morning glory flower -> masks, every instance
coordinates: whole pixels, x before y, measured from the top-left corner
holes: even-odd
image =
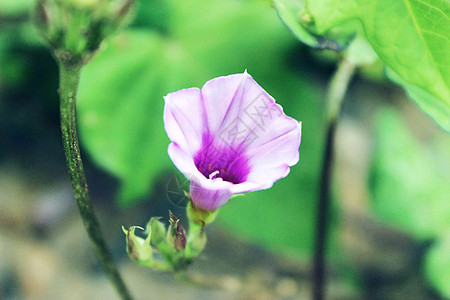
[[[168,148],[168,153],[174,164],[190,181],[190,196],[194,205],[205,210],[215,210],[225,204],[232,195],[270,188],[274,182],[288,175],[290,168],[298,162],[301,137],[301,123],[284,114],[282,107],[246,72],[245,73],[219,77],[209,81],[201,88],[190,88],[171,93],[165,96],[164,121],[166,131],[171,142]]]

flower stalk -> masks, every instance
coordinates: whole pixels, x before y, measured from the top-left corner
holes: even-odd
[[[60,112],[62,136],[66,160],[72,184],[74,195],[77,202],[82,220],[95,251],[98,260],[105,273],[123,300],[131,300],[132,298],[115,264],[104,240],[99,223],[93,208],[88,192],[88,188],[81,158],[78,138],[76,118],[76,104],[78,84],[83,61],[59,59],[60,73],[60,83],[59,87],[60,103]]]
[[[82,67],[88,62],[99,48],[103,40],[126,22],[134,0],[112,1],[96,0],[88,2],[77,0],[64,1],[54,0],[37,0],[33,17],[36,26],[51,49],[59,65],[59,82],[60,110],[62,137],[66,160],[75,198],[77,202],[82,220],[102,268],[118,292],[122,299],[132,299],[108,250],[101,231],[99,223],[90,200],[80,152],[77,129],[76,112],[77,90]]]
[[[327,111],[326,114],[326,138],[320,182],[317,209],[313,269],[313,300],[323,300],[325,295],[326,265],[326,250],[330,209],[330,194],[332,178],[333,164],[334,142],[336,129],[344,97],[355,70],[355,65],[348,60],[344,58],[340,61],[337,69],[332,78],[329,85],[326,98]]]

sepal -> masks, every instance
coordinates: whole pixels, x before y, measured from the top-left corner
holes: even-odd
[[[202,224],[202,223],[206,225],[213,222],[217,214],[218,210],[219,209],[213,210],[205,210],[201,208],[195,206],[192,201],[189,201],[188,205],[186,209],[187,217],[189,221],[198,224]]]
[[[131,226],[127,231],[122,225],[122,231],[126,234],[127,252],[130,258],[135,261],[139,263],[143,263],[147,264],[148,262],[153,260],[152,249],[150,245],[151,236],[151,232],[148,232],[148,236],[144,239],[135,235],[136,228],[143,230],[145,230],[141,227],[137,226]]]

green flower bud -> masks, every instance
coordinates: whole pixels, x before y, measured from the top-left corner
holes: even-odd
[[[135,0],[38,0],[35,10],[34,17],[36,25],[52,48],[58,59],[75,64],[85,64],[93,54],[99,47],[101,42],[123,24],[130,13],[131,7]]]
[[[166,229],[164,223],[163,223],[158,220],[162,218],[160,217],[152,217],[149,222],[148,222],[146,227],[147,231],[152,233],[151,240],[152,244],[157,246],[162,243],[165,242],[166,234]]]
[[[122,229],[126,236],[127,248],[127,252],[130,258],[135,261],[142,264],[147,264],[153,260],[152,253],[152,249],[150,243],[151,234],[150,232],[145,240],[142,238],[135,235],[135,229],[138,228],[144,230],[143,228],[137,226],[133,226],[127,231],[122,225]]]
[[[160,271],[165,272],[173,270],[171,264],[164,261],[156,260],[153,259],[152,250],[153,250],[150,244],[151,237],[152,235],[149,227],[147,228],[148,236],[144,239],[139,237],[135,235],[135,229],[137,228],[143,230],[143,228],[137,226],[133,226],[128,230],[122,227],[123,232],[126,234],[127,248],[127,252],[130,258],[138,264],[143,266],[148,267],[156,271]]]
[[[201,224],[203,223],[206,225],[213,222],[217,214],[218,210],[211,211],[202,209],[197,207],[190,201],[186,209],[188,220],[197,224]]]

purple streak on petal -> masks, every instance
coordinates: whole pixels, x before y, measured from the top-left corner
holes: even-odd
[[[242,101],[238,101],[243,98],[243,94],[244,90],[243,89],[247,78],[245,77],[241,79],[241,81],[237,87],[235,92],[231,99],[231,100],[227,109],[218,127],[220,131],[220,129],[223,125],[225,121],[229,115],[232,108],[235,103],[239,103],[239,107],[238,112],[239,112],[241,107]]]
[[[206,106],[205,99],[202,93],[200,93],[201,99],[201,103],[203,111],[203,115],[202,119],[204,128],[204,133],[202,137],[202,139],[205,135],[209,135],[210,134],[209,129],[210,131],[208,124],[208,112]]]
[[[242,74],[238,74],[220,77],[208,81],[202,88],[202,94],[205,100],[207,111],[211,113],[208,114],[208,126],[210,129],[210,134],[216,134],[228,119],[229,118],[233,119],[238,116],[240,109],[236,109],[236,104],[240,106],[244,97],[244,93],[246,92],[245,83],[250,76],[246,73]]]

